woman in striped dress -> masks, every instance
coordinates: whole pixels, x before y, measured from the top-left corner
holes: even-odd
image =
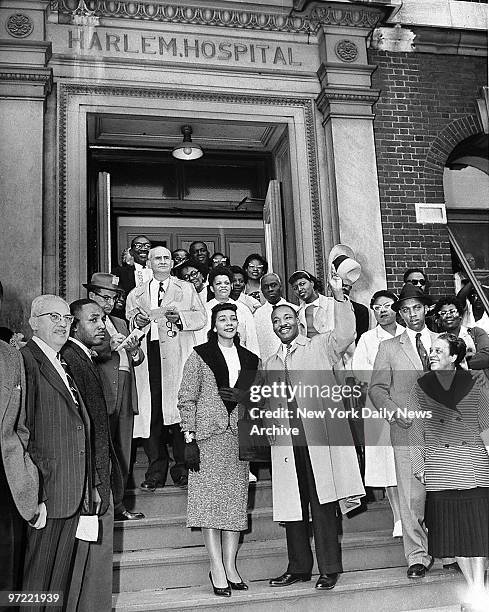
[[[464,341],[452,334],[443,333],[433,343],[430,353],[431,371],[420,378],[412,389],[407,406],[408,410],[426,411],[423,419],[419,411],[410,430],[411,454],[413,474],[425,484],[427,493],[425,519],[428,530],[428,551],[434,558],[455,557],[468,583],[476,592],[483,591],[485,571],[489,554],[489,459],[483,439],[485,430],[489,429],[489,387],[487,379],[482,371],[466,371],[459,366],[465,356],[466,348]]]

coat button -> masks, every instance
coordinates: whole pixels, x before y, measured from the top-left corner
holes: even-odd
[[[80,452],[80,455],[84,455],[85,453],[84,449],[83,451],[82,449]]]
[[[77,426],[77,430],[82,430],[82,426],[78,425],[80,426]]]
[[[288,462],[288,457],[285,457],[284,460],[284,462]]]
[[[446,421],[444,419],[440,419],[440,423],[444,423]]]
[[[445,448],[449,448],[449,444],[445,444],[445,446],[444,444]]]
[[[462,445],[465,446],[467,445],[467,442],[466,441],[462,441]]]
[[[456,417],[456,421],[461,422],[462,420],[462,418],[460,417]]]

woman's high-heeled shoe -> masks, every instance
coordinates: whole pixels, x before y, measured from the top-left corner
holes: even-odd
[[[249,589],[248,585],[244,582],[242,580],[238,583],[232,582],[228,580],[229,586],[230,584],[231,589],[236,590],[245,591]]]
[[[218,596],[227,597],[231,597],[231,590],[230,586],[222,588],[216,587],[213,582],[211,571],[209,571],[209,578],[215,595]]]

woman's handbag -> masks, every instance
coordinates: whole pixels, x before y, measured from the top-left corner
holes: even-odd
[[[239,454],[239,459],[243,461],[256,462],[271,462],[270,446],[266,434],[262,433],[263,421],[259,418],[252,418],[248,410],[246,408],[243,416],[238,422]]]

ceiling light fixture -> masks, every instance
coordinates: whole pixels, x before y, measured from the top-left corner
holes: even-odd
[[[176,159],[185,160],[193,160],[198,159],[203,156],[203,149],[197,144],[192,143],[191,135],[192,133],[192,127],[189,125],[184,125],[180,128],[183,135],[183,142],[172,150],[172,154]]]

